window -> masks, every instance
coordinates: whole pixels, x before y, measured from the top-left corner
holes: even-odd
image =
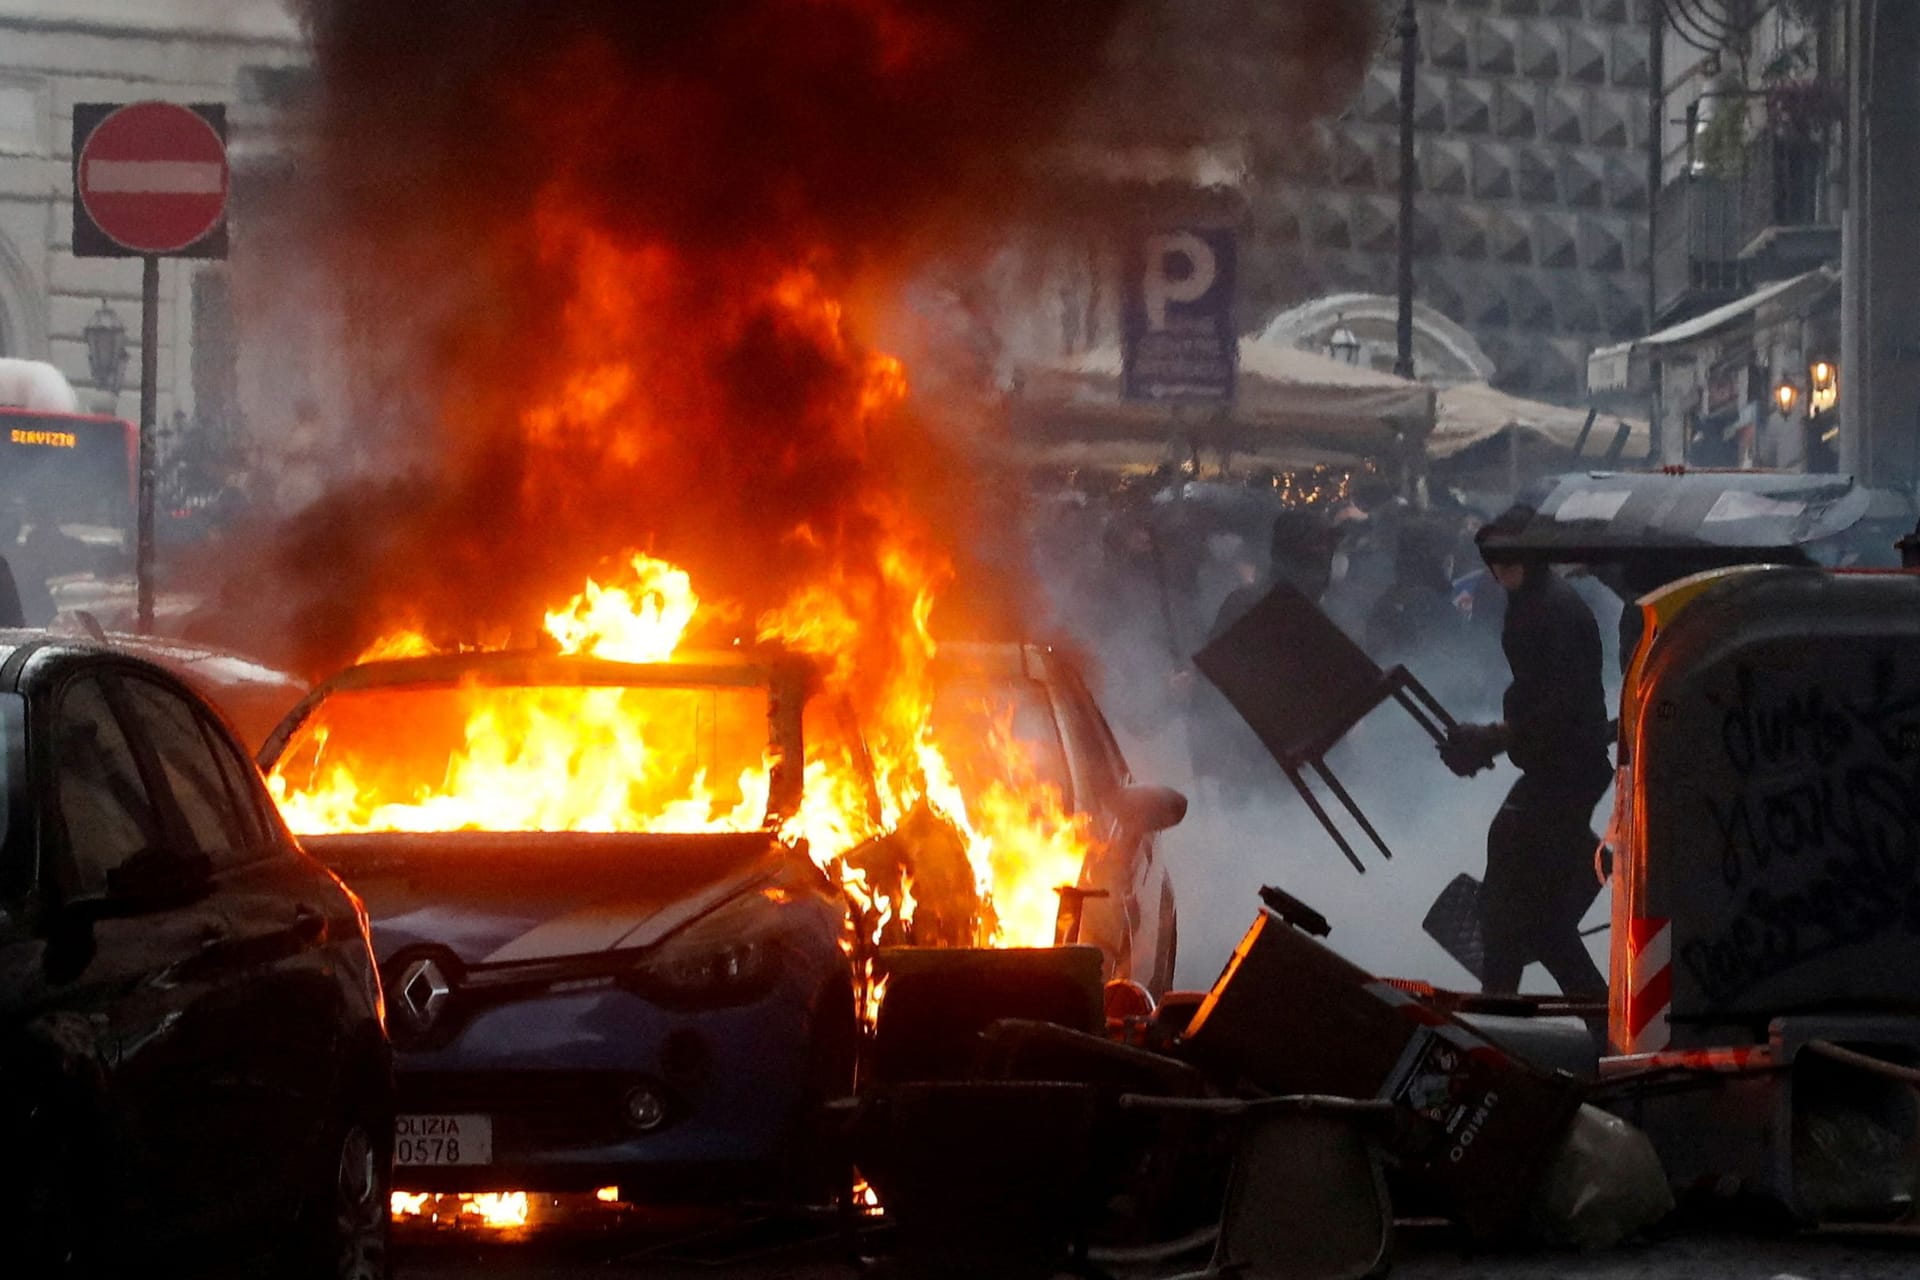
[[[83,679],[70,686],[62,697],[55,725],[54,746],[58,801],[74,872],[73,892],[85,897],[105,891],[108,874],[142,851],[161,848],[160,824],[128,743],[97,680]]]
[[[244,828],[248,847],[264,852],[274,845],[273,827],[260,806],[266,803],[258,772],[252,761],[234,749],[226,736],[204,717],[199,717],[199,724],[226,782],[234,803],[235,821]]]
[[[171,792],[199,850],[208,855],[216,871],[249,861],[261,850],[257,817],[246,812],[241,799],[234,796],[202,728],[202,717],[188,701],[168,690],[140,679],[122,680],[134,720],[151,745]]]
[[[751,783],[763,773],[769,745],[769,689],[763,684],[693,683],[681,685],[408,684],[336,690],[311,709],[273,766],[281,810],[292,830],[302,834],[397,830],[578,831],[683,832],[760,829],[765,815],[765,795]]]
[[[1023,677],[964,675],[942,681],[936,692],[932,717],[935,733],[963,795],[973,798],[996,780],[1022,790],[1035,782],[1054,786],[1068,805],[1074,801],[1074,786],[1045,685]]]

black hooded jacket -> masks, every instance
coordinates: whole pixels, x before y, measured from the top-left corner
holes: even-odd
[[[1522,772],[1543,781],[1592,786],[1610,776],[1609,725],[1603,682],[1603,649],[1596,619],[1574,589],[1545,567],[1529,567],[1524,583],[1508,597],[1501,643],[1513,676],[1503,699],[1509,758]]]

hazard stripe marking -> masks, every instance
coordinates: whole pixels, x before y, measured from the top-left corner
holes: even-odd
[[[1630,990],[1627,1005],[1627,1049],[1636,1053],[1664,1050],[1671,1040],[1670,1014],[1673,986],[1671,919],[1662,917],[1640,917],[1629,920],[1629,968]]]

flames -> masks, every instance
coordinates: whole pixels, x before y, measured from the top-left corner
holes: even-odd
[[[693,385],[664,353],[647,301],[680,288],[670,252],[617,246],[550,201],[537,219],[544,252],[568,267],[574,293],[562,339],[572,360],[518,419],[518,501],[564,519],[573,496],[631,482],[636,510],[653,517],[646,540],[693,547],[721,589],[705,600],[680,558],[628,551],[570,595],[576,577],[518,618],[438,616],[430,591],[409,604],[410,624],[386,628],[362,660],[416,657],[455,648],[527,648],[528,622],[540,618],[539,644],[565,654],[624,663],[669,664],[697,630],[804,656],[820,670],[820,705],[853,708],[857,727],[809,722],[797,808],[768,753],[766,689],[459,684],[432,701],[370,689],[332,697],[289,746],[269,782],[291,826],[301,833],[450,830],[711,833],[776,828],[848,888],[862,944],[1051,945],[1059,886],[1076,884],[1092,835],[1005,727],[972,720],[958,740],[935,723],[933,603],[952,578],[951,557],[901,459],[915,453],[907,374],[900,360],[857,342],[847,310],[810,267],[765,263],[766,275],[724,298],[701,341],[754,357],[756,401],[743,403],[741,387]],[[733,454],[710,483],[692,469],[682,435],[735,413],[745,420],[715,429],[716,448]],[[728,512],[744,519],[716,562],[710,548]],[[649,513],[645,495],[658,492],[665,471],[677,500]]]
[[[530,1194],[521,1191],[445,1194],[422,1192],[394,1191],[390,1198],[390,1215],[395,1222],[418,1221],[458,1228],[471,1226],[491,1232],[516,1233],[528,1226],[531,1216]]]
[[[545,630],[559,643],[563,652],[632,663],[654,663],[668,660],[681,643],[698,610],[699,601],[687,572],[646,555],[634,554],[628,559],[634,580],[630,587],[603,587],[591,579],[566,608],[545,615]]]
[[[1057,887],[1076,883],[1092,840],[1084,815],[1066,813],[1059,786],[1041,776],[1005,717],[965,720],[966,740],[942,739],[935,726],[930,588],[917,561],[902,553],[889,558],[877,590],[909,599],[906,629],[873,640],[856,610],[885,608],[850,582],[821,584],[757,620],[757,640],[815,658],[822,672],[822,698],[861,708],[861,729],[847,733],[810,726],[801,802],[792,813],[769,815],[776,761],[766,752],[766,690],[744,687],[492,685],[469,681],[425,699],[409,690],[390,696],[379,690],[335,694],[290,746],[268,781],[291,827],[303,833],[478,830],[702,833],[752,831],[777,819],[780,838],[804,846],[853,896],[865,943],[914,939],[915,908],[932,884],[947,916],[939,941],[987,945],[1049,945],[1053,940]],[[670,664],[705,609],[686,572],[658,558],[629,552],[621,578],[595,581],[545,617],[545,633],[562,654],[633,663]],[[401,631],[368,648],[370,661],[434,652],[418,631]],[[877,645],[884,650],[885,679],[869,679],[857,660]],[[924,850],[945,843],[959,853],[942,865]],[[961,786],[953,761],[977,785]]]

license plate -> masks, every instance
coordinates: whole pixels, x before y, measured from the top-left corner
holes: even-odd
[[[394,1159],[397,1166],[444,1166],[483,1165],[492,1163],[492,1138],[491,1117],[483,1115],[402,1114],[396,1118]]]

